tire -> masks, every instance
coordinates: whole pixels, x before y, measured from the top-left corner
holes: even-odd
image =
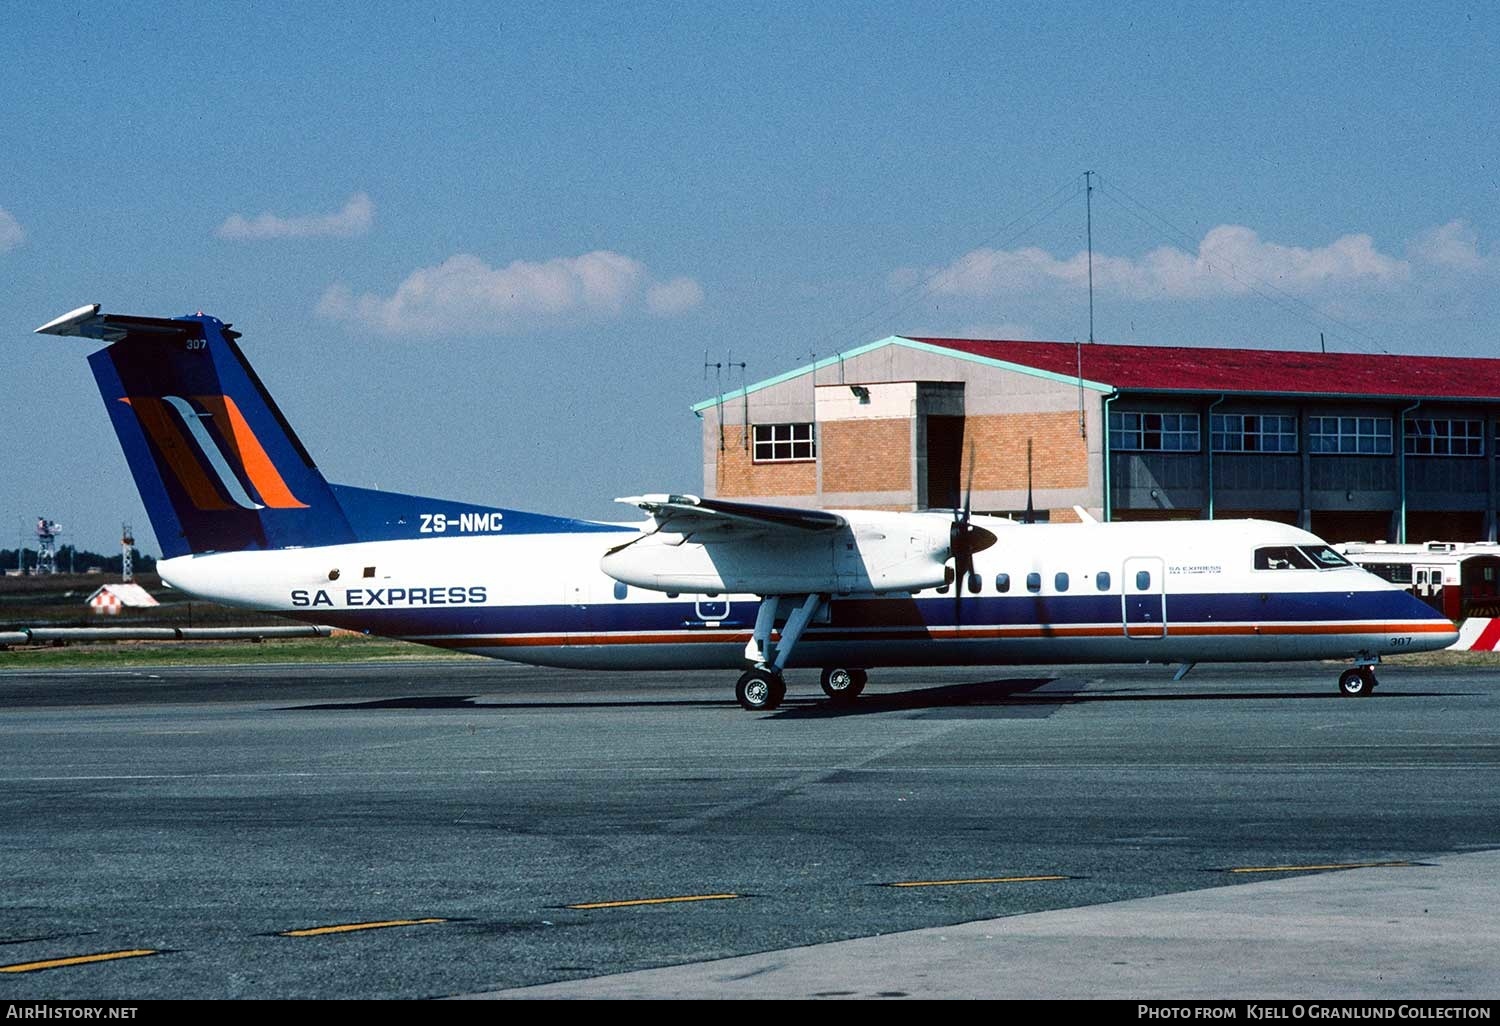
[[[779,705],[785,694],[785,683],[779,674],[767,670],[753,669],[742,674],[736,685],[736,698],[743,709],[753,712],[772,711]]]
[[[860,689],[858,682],[859,671],[840,667],[832,667],[823,669],[820,678],[820,684],[825,695],[834,703],[848,703],[858,696]]]
[[[868,682],[868,672],[863,669],[855,669],[850,671],[853,676],[853,696],[857,697],[863,693]]]
[[[1346,697],[1365,697],[1372,691],[1374,683],[1374,674],[1366,668],[1360,667],[1346,670],[1339,676],[1338,687],[1340,694]]]

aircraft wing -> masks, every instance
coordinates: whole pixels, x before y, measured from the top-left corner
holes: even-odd
[[[637,506],[651,515],[656,522],[658,530],[667,529],[674,533],[685,534],[731,526],[752,527],[773,533],[786,532],[793,536],[811,532],[834,531],[847,526],[847,520],[839,514],[821,510],[763,505],[704,498],[690,495],[649,494],[620,498],[615,501]]]

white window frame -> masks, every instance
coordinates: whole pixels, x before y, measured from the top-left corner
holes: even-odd
[[[1158,452],[1195,453],[1201,451],[1201,421],[1198,412],[1111,411],[1109,429],[1111,452]]]
[[[1408,455],[1435,456],[1480,457],[1484,456],[1484,420],[1476,418],[1426,418],[1410,417],[1406,419],[1404,439],[1405,451]]]
[[[1212,414],[1211,419],[1211,444],[1214,452],[1254,452],[1272,454],[1295,454],[1299,451],[1296,417],[1289,415],[1263,414]]]
[[[1393,418],[1386,416],[1363,416],[1314,415],[1309,417],[1309,451],[1316,455],[1365,455],[1388,456],[1393,454]]]
[[[754,463],[810,462],[817,460],[815,428],[813,422],[793,422],[789,423],[759,424],[752,425],[753,438],[752,457]]]

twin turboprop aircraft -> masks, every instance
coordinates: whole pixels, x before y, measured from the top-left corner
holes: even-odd
[[[164,556],[157,567],[168,584],[205,599],[439,647],[538,665],[621,670],[740,669],[735,696],[746,710],[773,710],[785,697],[785,669],[820,667],[822,688],[833,702],[851,702],[864,689],[870,667],[1066,663],[1180,663],[1179,678],[1196,662],[1339,659],[1350,662],[1337,681],[1345,695],[1368,695],[1382,654],[1442,649],[1458,637],[1454,625],[1420,600],[1351,564],[1313,535],[1283,524],[1258,521],[1032,524],[959,512],[828,511],[767,506],[682,495],[648,495],[622,499],[650,515],[643,523],[600,523],[333,484],[323,477],[250,365],[228,324],[201,314],[170,319],[104,314],[93,304],[51,321],[37,332],[105,341],[89,360]]]

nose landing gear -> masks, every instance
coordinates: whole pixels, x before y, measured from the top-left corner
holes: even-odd
[[[820,679],[822,690],[834,704],[846,704],[851,702],[861,694],[868,680],[868,675],[865,670],[856,668],[832,667],[823,670]]]
[[[1370,664],[1346,669],[1340,676],[1338,682],[1338,689],[1341,695],[1348,697],[1367,697],[1374,689],[1377,683],[1373,668]]]

